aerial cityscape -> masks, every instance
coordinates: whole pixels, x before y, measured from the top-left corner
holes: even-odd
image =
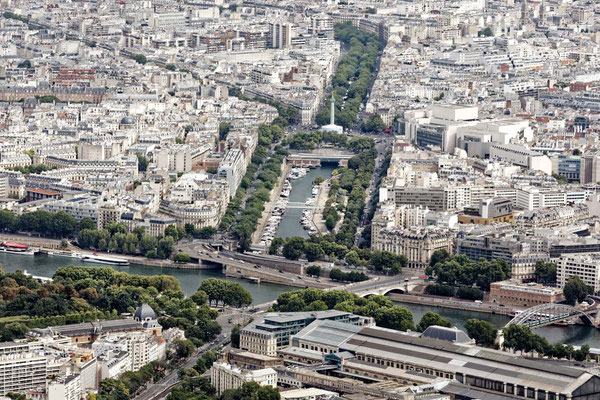
[[[505,400],[600,400],[600,3],[588,0],[204,0],[0,0],[0,400]]]

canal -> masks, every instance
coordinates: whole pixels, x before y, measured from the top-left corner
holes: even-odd
[[[305,176],[291,181],[292,187],[289,198],[289,202],[298,202],[305,203],[307,199],[311,197],[312,183],[316,177],[321,176],[325,179],[331,177],[333,170],[337,169],[337,164],[333,163],[328,163],[309,170]],[[299,208],[287,208],[283,215],[275,237],[285,238],[293,236],[300,236],[305,238],[309,237],[308,232],[302,226],[300,222],[303,210]]]

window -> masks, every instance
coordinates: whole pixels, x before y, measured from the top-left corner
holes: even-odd
[[[531,388],[527,388],[527,398],[535,399],[535,389]]]

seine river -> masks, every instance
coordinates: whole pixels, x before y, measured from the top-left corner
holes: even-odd
[[[297,288],[284,285],[267,283],[253,284],[245,280],[225,277],[219,270],[198,270],[176,269],[137,265],[112,266],[117,270],[133,274],[144,275],[156,275],[165,274],[173,276],[178,279],[185,294],[190,295],[196,291],[205,278],[218,278],[238,282],[251,293],[255,304],[259,304],[276,299],[280,294]],[[24,270],[36,276],[52,277],[57,268],[71,264],[92,267],[97,267],[103,265],[85,263],[80,260],[49,255],[24,256],[0,253],[0,264],[5,272],[13,272],[19,269]],[[510,318],[505,316],[486,313],[482,313],[403,303],[396,303],[412,312],[414,321],[418,323],[423,314],[429,311],[435,312],[462,329],[469,318],[476,318],[489,321],[499,328],[506,324]],[[535,332],[546,337],[552,343],[560,342],[578,345],[586,343],[593,347],[600,347],[600,330],[594,327],[578,326],[561,327],[554,326],[536,329]]]

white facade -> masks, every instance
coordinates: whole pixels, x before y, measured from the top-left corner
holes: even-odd
[[[229,186],[229,191],[230,197],[233,197],[245,173],[246,166],[243,153],[240,149],[232,149],[228,150],[220,164],[218,170],[218,175],[223,178],[225,178]]]
[[[270,368],[248,371],[243,371],[230,365],[231,364],[215,362],[211,369],[211,383],[216,389],[218,395],[222,394],[224,391],[241,387],[244,383],[251,382],[255,382],[262,386],[267,386],[276,387],[277,383],[277,373],[274,369]]]
[[[595,293],[600,292],[600,254],[596,253],[589,253],[582,255],[564,255],[560,257],[557,263],[557,281],[559,288],[563,289],[566,283],[570,277],[576,275],[580,277],[584,283],[593,287]]]
[[[25,354],[12,354],[0,357],[0,395],[5,395],[10,392],[14,392],[21,393],[31,389],[44,388],[46,384],[47,366],[47,361],[46,357],[29,353]]]
[[[548,175],[552,175],[552,162],[548,156],[528,149],[520,145],[506,144],[492,144],[490,151],[490,158],[504,160],[531,170],[534,171],[540,171]]]
[[[71,375],[57,381],[51,382],[48,386],[48,400],[80,400],[82,397],[81,382],[79,374]]]

